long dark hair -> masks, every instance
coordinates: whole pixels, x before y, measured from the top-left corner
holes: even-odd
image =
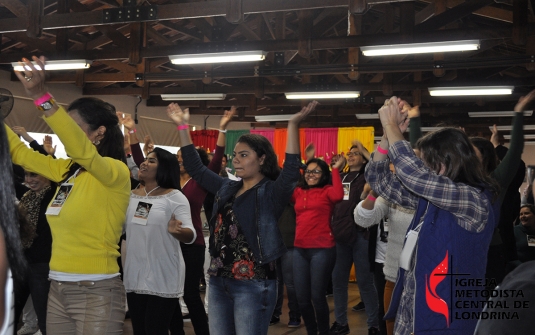
[[[104,157],[109,157],[123,161],[126,165],[126,157],[124,149],[124,137],[119,126],[119,122],[114,106],[100,99],[89,97],[84,97],[73,101],[67,108],[68,111],[77,111],[80,116],[89,126],[92,131],[96,130],[103,125],[106,129],[104,136],[98,145],[96,145],[98,153]]]
[[[312,163],[316,163],[319,168],[321,169],[322,173],[320,178],[317,184],[311,186],[306,183],[305,176],[305,170],[302,174],[297,186],[303,189],[317,188],[321,188],[331,183],[331,173],[329,167],[327,163],[321,159],[315,158],[311,158],[307,163],[307,170],[309,165]]]
[[[495,197],[499,191],[499,185],[488,174],[484,172],[482,164],[476,154],[471,142],[463,131],[455,128],[447,127],[430,133],[419,139],[416,145],[422,156],[423,161],[434,171],[439,174],[443,168],[444,170],[441,174],[447,177],[453,181],[463,183],[481,190],[488,189]]]
[[[488,140],[482,137],[471,137],[470,140],[474,146],[478,149],[481,154],[482,158],[482,164],[484,171],[488,174],[492,173],[496,169],[498,165],[498,157],[495,149],[492,143]]]
[[[272,180],[276,180],[280,173],[280,169],[277,162],[277,157],[271,144],[267,138],[261,135],[255,134],[245,134],[240,136],[237,143],[242,143],[246,144],[253,150],[254,150],[259,158],[265,155],[264,162],[260,168],[260,172],[266,177]]]
[[[14,278],[17,280],[23,280],[27,264],[22,251],[22,247],[19,233],[18,218],[15,202],[16,197],[13,182],[13,178],[12,163],[10,158],[9,147],[5,130],[5,127],[0,127],[0,169],[3,173],[0,174],[0,210],[2,214],[0,216],[0,227],[2,231],[5,244],[8,262]],[[1,124],[4,120],[0,117]]]
[[[180,167],[175,155],[168,151],[158,147],[149,153],[154,153],[158,160],[158,165],[156,173],[156,181],[158,185],[163,188],[176,189],[181,190],[180,183]]]

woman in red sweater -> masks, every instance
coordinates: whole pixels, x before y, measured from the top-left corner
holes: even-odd
[[[331,173],[327,164],[321,159],[312,159],[307,162],[307,167],[300,182],[294,191],[292,199],[296,213],[296,233],[294,247],[294,258],[293,263],[295,288],[298,302],[307,331],[308,335],[329,334],[329,309],[325,295],[336,257],[335,243],[330,224],[334,206],[343,199],[344,195],[342,184],[338,170],[345,166],[345,157],[340,157],[333,167],[332,186],[330,182]]]

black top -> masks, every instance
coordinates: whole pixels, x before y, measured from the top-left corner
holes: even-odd
[[[53,183],[50,189],[46,194],[42,200],[39,212],[38,222],[36,228],[36,235],[30,248],[25,250],[25,256],[30,264],[39,263],[49,263],[51,257],[52,237],[49,225],[45,214],[46,210],[56,191],[56,187]]]

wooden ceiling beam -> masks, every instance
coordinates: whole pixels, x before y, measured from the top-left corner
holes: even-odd
[[[159,5],[157,5],[158,17],[152,21],[163,21],[168,20],[191,19],[205,17],[226,16],[226,12],[227,0],[217,0],[213,1]],[[242,0],[242,9],[244,15],[261,13],[295,11],[321,8],[342,7],[347,7],[348,3],[347,0],[272,0],[268,1],[248,0]],[[90,11],[82,13],[54,14],[46,15],[42,16],[42,30],[87,26],[110,25],[103,20],[104,15],[102,10]],[[0,20],[0,33],[19,31],[26,31],[26,18],[22,17],[15,19],[6,19]]]
[[[513,15],[512,11],[506,9],[488,6],[487,6],[473,12],[474,15],[505,22],[509,23],[513,23]],[[457,6],[465,2],[465,0],[448,0],[446,3],[447,8],[452,8]],[[419,0],[426,3],[431,4],[436,0]]]
[[[2,0],[2,5],[12,12],[15,16],[20,17],[24,17],[28,15],[28,9],[26,5],[19,0]]]
[[[494,3],[494,0],[472,0],[460,4],[454,7],[423,22],[416,26],[416,31],[422,31],[435,30],[440,28],[452,22],[463,18],[471,14],[475,11],[479,9],[487,6]]]

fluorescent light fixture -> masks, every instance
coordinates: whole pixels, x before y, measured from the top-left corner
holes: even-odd
[[[299,92],[285,93],[287,99],[334,99],[353,98],[357,98],[361,95],[359,91],[333,91],[329,92],[327,91],[323,92],[319,91],[313,92]]]
[[[469,117],[475,117],[473,118],[480,117],[513,117],[516,112],[512,111],[490,111],[486,112],[470,112],[468,113]],[[524,111],[524,116],[531,116],[533,113],[533,111]]]
[[[223,100],[226,98],[226,94],[222,93],[195,93],[191,94],[161,94],[161,96],[162,100],[166,101],[183,100],[181,101],[190,100]]]
[[[259,50],[254,51],[225,52],[217,53],[192,54],[176,55],[170,55],[169,57],[171,62],[175,64],[183,65],[190,64],[223,63],[236,62],[243,62],[260,61],[265,59],[266,52]]]
[[[529,135],[524,135],[524,139],[529,140],[535,140],[535,134],[527,134]],[[511,135],[503,135],[504,139],[509,140],[511,139]]]
[[[444,52],[467,51],[478,50],[480,47],[480,40],[462,40],[460,41],[432,42],[428,43],[399,44],[395,45],[367,46],[360,47],[364,56],[369,56],[401,55],[408,54],[416,54],[429,53]]]
[[[282,114],[280,115],[263,115],[255,116],[255,120],[258,122],[268,122],[285,121],[289,121],[294,114]]]
[[[356,114],[356,118],[359,119],[379,119],[379,114]]]
[[[497,130],[500,131],[510,131],[512,130],[512,126],[497,126]],[[526,130],[535,130],[535,125],[524,125],[523,129]],[[492,132],[493,127],[494,126],[489,126],[489,128]]]
[[[82,69],[87,69],[91,66],[92,62],[91,60],[86,60],[81,59],[77,60],[68,60],[46,61],[45,64],[45,70],[61,70]],[[12,62],[12,65],[15,71],[24,71],[23,66],[18,63],[20,62]],[[36,63],[37,62],[32,62],[37,70],[42,70]],[[26,66],[27,71],[31,69]]]
[[[462,96],[485,95],[507,95],[512,94],[515,86],[468,86],[464,87],[432,87],[428,88],[429,92],[431,96]]]

